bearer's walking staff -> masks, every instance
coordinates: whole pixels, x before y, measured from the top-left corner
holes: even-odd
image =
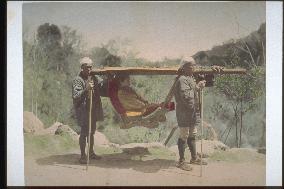
[[[201,164],[200,169],[201,167],[200,171],[200,175],[202,178],[202,172],[203,156],[203,148],[202,150],[203,144],[203,88],[200,89],[199,98],[201,102],[200,105],[200,109],[201,125],[201,162],[200,166]]]
[[[87,155],[87,160],[86,171],[88,170],[89,160],[90,143],[91,128],[91,124],[92,108],[92,96],[93,90],[91,89],[89,93],[90,95],[90,100],[89,115],[89,127],[88,140]]]

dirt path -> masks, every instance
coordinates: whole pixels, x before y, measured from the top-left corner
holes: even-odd
[[[129,156],[121,153],[104,155],[101,161],[91,160],[88,172],[85,170],[86,166],[78,164],[79,152],[65,154],[36,157],[28,156],[25,157],[25,175],[26,185],[49,186],[77,186],[81,185],[94,186],[165,186],[187,186],[198,185],[218,186],[231,185],[261,186],[265,185],[265,164],[260,162],[248,163],[211,162],[203,168],[203,178],[200,177],[200,166],[193,164],[193,171],[189,172],[183,171],[175,167],[175,161],[163,159],[150,159],[145,161],[129,159]]]

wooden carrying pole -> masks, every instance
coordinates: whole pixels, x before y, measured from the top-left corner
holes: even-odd
[[[177,83],[179,78],[180,78],[181,75],[178,75],[175,79],[175,80],[171,88],[170,89],[170,90],[164,101],[164,105],[165,105],[171,101],[174,95],[174,92],[176,84]]]
[[[92,124],[91,122],[92,118],[91,120],[92,116],[91,118],[92,114],[92,95],[93,91],[91,89],[90,91],[90,100],[89,115],[89,127],[88,131],[89,129],[88,135],[88,139],[87,154],[87,160],[86,171],[88,170],[89,160],[89,159],[90,153],[89,155],[90,149],[90,145],[91,129],[91,124]]]
[[[168,94],[165,99],[164,104],[164,106],[168,103],[170,102],[174,95],[174,92],[176,84],[181,75],[178,75],[175,79],[174,83],[170,89],[169,93]],[[173,127],[169,135],[165,141],[164,144],[166,146],[172,136],[178,127]]]
[[[102,69],[95,69],[91,71],[91,75],[103,75],[114,74],[118,73],[123,74],[123,73],[131,75],[178,75],[178,71],[179,67],[165,67],[161,68],[145,67],[105,67]],[[196,67],[194,73],[195,74],[242,74],[246,74],[246,69],[228,69],[224,68],[218,73],[214,71],[209,67]]]

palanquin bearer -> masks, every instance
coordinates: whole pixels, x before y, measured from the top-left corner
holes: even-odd
[[[91,126],[90,145],[90,149],[89,154],[90,159],[101,159],[101,157],[95,154],[94,149],[94,136],[96,129],[96,121],[103,121],[104,117],[103,116],[103,112],[101,100],[100,96],[104,96],[102,90],[104,82],[95,76],[90,76],[90,72],[92,69],[92,60],[88,57],[83,57],[80,61],[81,70],[78,75],[74,78],[72,86],[72,95],[74,108],[77,122],[81,129],[80,133],[79,142],[81,154],[81,157],[79,161],[82,165],[87,163],[87,158],[85,150],[86,146],[86,140],[88,140],[89,131],[89,127],[90,95],[89,91],[92,90],[92,99]]]
[[[181,65],[178,71],[183,75],[179,79],[175,87],[175,94],[174,94],[176,102],[176,112],[177,122],[179,127],[180,133],[178,140],[179,161],[176,166],[184,170],[191,171],[192,167],[186,162],[184,156],[186,144],[188,145],[191,155],[190,164],[201,164],[201,159],[197,156],[196,145],[197,126],[200,124],[200,107],[198,96],[198,91],[205,87],[206,80],[198,81],[200,82],[196,83],[193,73],[196,65],[195,60],[191,57],[182,60]],[[208,164],[204,161],[202,161],[202,164]]]

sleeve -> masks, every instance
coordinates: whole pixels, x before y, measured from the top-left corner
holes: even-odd
[[[195,89],[193,88],[194,86],[190,84],[190,81],[183,79],[181,80],[180,81],[179,89],[180,91],[180,95],[182,99],[185,104],[186,105],[191,108],[194,108],[194,91]]]
[[[79,100],[86,95],[86,91],[83,86],[82,82],[77,78],[76,77],[73,81],[72,88],[72,98],[75,100]]]

